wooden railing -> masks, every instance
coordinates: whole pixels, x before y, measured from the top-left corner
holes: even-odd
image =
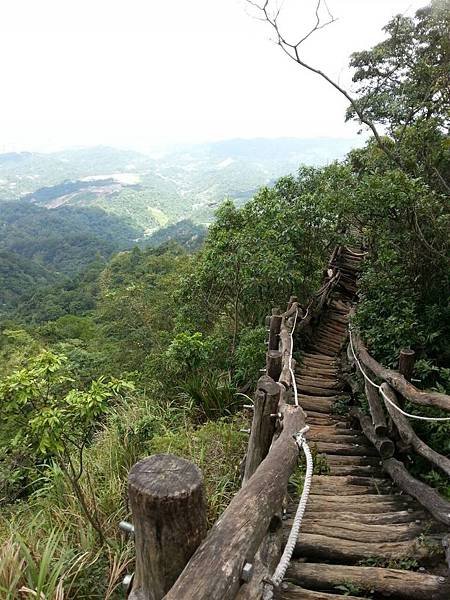
[[[428,446],[415,432],[407,416],[403,415],[405,401],[421,406],[430,406],[450,411],[450,396],[441,393],[421,390],[417,388],[408,380],[411,376],[414,359],[414,353],[410,351],[401,351],[399,359],[399,371],[394,371],[383,366],[372,357],[358,334],[352,332],[348,355],[351,361],[357,360],[366,375],[364,385],[370,413],[370,417],[363,414],[361,410],[354,408],[351,413],[359,419],[363,431],[378,449],[383,460],[383,468],[404,491],[413,497],[421,504],[437,519],[448,526],[450,522],[450,503],[434,489],[411,475],[403,463],[393,457],[396,448],[400,453],[414,452],[429,461],[432,466],[442,471],[445,475],[450,476],[450,460]],[[375,378],[380,384],[373,382]]]
[[[275,309],[266,321],[268,333],[265,373],[259,378],[254,396],[252,421],[241,488],[207,535],[204,486],[201,473],[192,463],[170,455],[158,455],[142,460],[131,469],[129,476],[129,495],[133,516],[136,551],[136,570],[129,594],[132,600],[241,600],[261,600],[266,580],[273,574],[281,555],[282,537],[281,516],[289,478],[297,464],[299,449],[294,437],[305,425],[305,415],[301,407],[296,405],[292,378],[295,371],[295,361],[292,356],[294,335],[308,338],[337,283],[348,286],[345,272],[335,267],[341,248],[335,248],[321,288],[305,309],[300,306],[296,297],[291,296],[285,312]],[[450,410],[450,396],[419,390],[409,382],[413,358],[410,352],[402,352],[399,372],[386,369],[371,357],[359,336],[354,331],[352,335],[353,358],[369,375],[381,382],[373,386],[365,380],[365,388],[370,409],[370,417],[354,406],[351,413],[359,419],[364,432],[380,453],[384,468],[403,490],[415,498],[443,523],[450,524],[450,504],[433,489],[411,476],[402,463],[393,457],[395,450],[412,449],[445,473],[450,474],[450,460],[430,448],[417,436],[407,420],[393,405],[403,406],[404,399],[420,405]],[[356,380],[353,376],[350,381],[353,388]]]
[[[294,437],[305,425],[305,415],[301,407],[293,404],[293,377],[295,362],[292,356],[294,331],[306,333],[321,311],[340,277],[339,271],[329,268],[326,273],[324,284],[305,309],[301,308],[296,297],[292,295],[284,314],[275,308],[267,319],[268,333],[265,374],[259,379],[254,397],[253,414],[242,486],[205,538],[205,503],[202,477],[194,465],[170,455],[162,455],[145,459],[133,467],[129,476],[129,495],[133,516],[136,550],[136,569],[129,596],[132,600],[202,600],[261,599],[265,579],[272,574],[281,555],[281,515],[289,478],[298,463],[299,449]]]

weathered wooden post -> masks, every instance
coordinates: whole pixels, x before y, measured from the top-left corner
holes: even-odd
[[[372,419],[372,423],[376,434],[381,437],[386,436],[388,429],[383,407],[379,397],[378,390],[372,386],[369,382],[365,381],[365,391]]]
[[[157,454],[144,459],[135,464],[130,471],[128,478],[128,491],[134,526],[136,555],[136,565],[132,589],[129,598],[133,600],[160,600],[174,584],[189,560],[206,535],[206,511],[203,478],[199,469],[192,463],[182,458],[167,454]]]
[[[277,411],[280,398],[280,388],[270,376],[265,375],[259,379],[255,396],[254,405],[254,411],[245,467],[245,472],[243,480],[243,486],[253,474],[268,452],[275,432]]]
[[[278,350],[279,344],[279,336],[282,319],[279,308],[273,308],[272,311],[272,316],[270,317],[269,330],[268,346],[268,350]]]
[[[282,370],[282,356],[281,351],[277,350],[269,350],[266,355],[266,374],[271,378],[277,382],[279,378]]]
[[[411,378],[413,373],[415,361],[415,354],[414,350],[408,348],[406,349],[401,349],[399,356],[399,372],[404,376],[407,381],[411,381]]]
[[[294,295],[291,295],[287,306],[287,310],[289,310],[292,306],[294,303],[298,303],[298,297]]]
[[[279,308],[273,308],[269,323],[268,349],[266,355],[266,374],[277,382],[280,375],[282,367],[281,353],[279,350],[279,336],[282,320],[282,316]]]

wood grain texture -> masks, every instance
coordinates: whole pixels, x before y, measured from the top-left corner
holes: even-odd
[[[136,566],[130,600],[160,600],[172,586],[197,548],[206,535],[206,511],[202,473],[195,465],[184,459],[168,454],[159,454],[144,459],[135,464],[130,471],[128,478],[128,492],[135,530]]]

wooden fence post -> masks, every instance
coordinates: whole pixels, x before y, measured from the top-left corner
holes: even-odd
[[[386,419],[384,413],[383,406],[379,397],[378,390],[373,387],[369,382],[365,381],[365,391],[372,419],[372,423],[376,434],[381,437],[386,436],[388,429]]]
[[[270,448],[275,430],[276,418],[273,416],[277,414],[280,397],[280,387],[267,375],[261,377],[258,382],[254,403],[254,411],[245,467],[245,472],[242,485],[244,485],[256,470],[259,465],[266,456]]]
[[[282,370],[282,356],[281,351],[277,350],[269,350],[266,355],[266,374],[271,378],[277,382],[279,378]]]
[[[414,369],[415,359],[415,354],[414,350],[408,349],[401,349],[399,356],[399,372],[404,376],[407,381],[411,381],[411,377]]]
[[[268,346],[268,350],[278,350],[279,344],[279,336],[282,318],[280,311],[277,307],[272,310],[272,316],[270,317],[269,332]]]
[[[287,310],[289,310],[292,306],[294,303],[298,303],[298,297],[294,295],[291,295],[287,306]]]
[[[136,565],[132,588],[129,598],[133,600],[160,600],[174,584],[189,560],[206,535],[206,511],[203,478],[199,469],[192,463],[184,459],[168,454],[157,454],[144,459],[135,464],[130,471],[128,478],[128,491],[135,533]]]

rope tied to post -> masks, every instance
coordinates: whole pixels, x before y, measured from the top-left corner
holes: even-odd
[[[297,433],[293,437],[298,447],[299,453],[303,450],[306,460],[306,471],[302,493],[299,502],[288,539],[281,558],[277,567],[271,579],[267,580],[263,595],[263,600],[271,600],[274,594],[274,590],[279,588],[283,580],[294,550],[296,542],[298,538],[310,491],[312,482],[313,470],[313,460],[311,451],[306,441],[305,435],[310,427],[306,425]]]
[[[395,409],[399,412],[406,417],[413,419],[434,422],[450,421],[450,417],[428,417],[419,415],[415,415],[407,412],[402,409],[396,404],[386,395],[381,386],[375,383],[367,374],[364,370],[359,359],[358,358],[354,349],[353,341],[352,336],[352,329],[353,328],[349,327],[349,334],[350,348],[354,359],[359,369],[365,380],[378,390],[386,402],[387,402]]]

